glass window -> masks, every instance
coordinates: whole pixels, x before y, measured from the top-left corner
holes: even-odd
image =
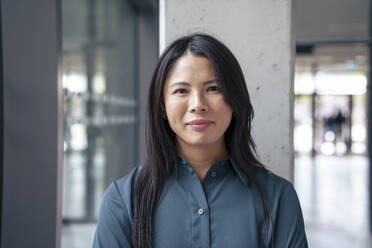
[[[135,33],[135,13],[133,9],[126,1],[118,0],[63,0],[63,75],[62,80],[64,91],[64,157],[63,192],[63,214],[64,226],[62,236],[62,247],[88,247],[87,242],[91,242],[100,202],[104,191],[111,182],[127,174],[138,162],[138,132],[137,128],[138,116],[137,86],[135,71],[136,54]],[[74,232],[80,228],[82,232]]]

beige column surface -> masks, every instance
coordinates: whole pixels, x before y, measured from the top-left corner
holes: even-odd
[[[165,45],[178,37],[196,32],[202,32],[210,34],[222,41],[230,48],[239,61],[242,68],[255,112],[255,117],[253,123],[253,133],[261,161],[273,172],[293,182],[293,165],[294,161],[293,140],[293,105],[294,37],[292,18],[293,9],[292,0],[207,0],[160,0],[160,50],[162,51]]]

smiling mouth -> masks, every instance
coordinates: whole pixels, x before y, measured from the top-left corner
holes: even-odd
[[[194,124],[190,125],[192,129],[196,130],[197,131],[202,131],[209,127],[211,123],[205,123],[203,124]]]
[[[209,127],[213,122],[208,120],[193,120],[195,121],[191,121],[186,124],[189,125],[193,130],[198,131],[202,131]]]

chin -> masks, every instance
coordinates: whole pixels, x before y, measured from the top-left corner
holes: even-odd
[[[192,138],[187,139],[183,139],[183,142],[190,145],[201,146],[209,145],[213,144],[217,142],[217,140],[211,140],[210,137],[197,137],[199,138],[190,139]]]
[[[187,144],[197,146],[204,146],[212,144],[211,142],[201,141],[196,141],[192,142],[187,142]]]

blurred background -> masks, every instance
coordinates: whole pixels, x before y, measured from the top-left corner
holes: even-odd
[[[139,163],[139,100],[138,65],[137,61],[138,51],[137,37],[138,29],[138,7],[130,1],[116,0],[62,0],[63,38],[63,71],[62,82],[64,93],[64,153],[63,176],[63,202],[62,215],[63,219],[62,240],[62,247],[70,248],[77,247],[91,247],[93,234],[102,195],[110,183],[126,174]]]
[[[368,188],[369,174],[367,152],[368,107],[367,86],[370,68],[370,56],[368,39],[369,1],[321,0],[312,1],[298,0],[295,5],[296,49],[294,95],[294,115],[295,185],[302,205],[310,247],[371,247],[372,242],[369,226]],[[62,247],[69,248],[87,247],[92,241],[98,209],[103,192],[110,182],[124,175],[139,162],[138,141],[138,88],[136,84],[136,10],[130,1],[116,0],[63,0],[63,56],[64,130],[63,222]]]
[[[296,35],[296,50],[294,91],[295,95],[294,111],[295,185],[302,205],[310,247],[372,247],[370,223],[370,166],[368,156],[368,132],[372,125],[368,124],[369,98],[367,93],[370,88],[367,83],[370,76],[370,41],[368,41],[371,16],[370,1],[296,1],[295,15]]]

